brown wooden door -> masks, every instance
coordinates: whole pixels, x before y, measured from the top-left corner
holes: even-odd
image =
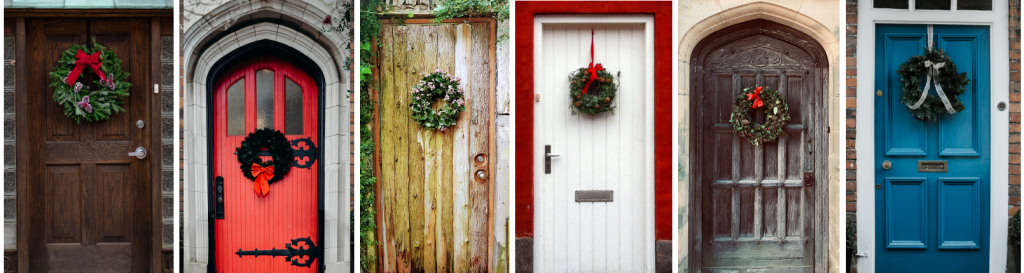
[[[139,147],[152,151],[159,147],[151,144],[151,133],[161,127],[149,124],[140,129],[135,125],[138,120],[150,121],[149,88],[150,23],[148,19],[110,19],[100,20],[47,18],[26,20],[27,104],[26,126],[17,130],[27,130],[26,144],[28,153],[36,153],[38,160],[32,160],[26,168],[29,178],[25,207],[19,207],[19,215],[25,214],[29,220],[21,228],[28,228],[29,269],[33,272],[64,271],[146,272],[150,270],[152,225],[152,185],[150,168],[158,166],[159,158],[152,156],[140,159],[126,155]],[[128,112],[113,115],[110,120],[78,124],[64,115],[60,106],[53,101],[49,75],[61,52],[74,44],[91,43],[92,37],[99,43],[116,52],[123,61],[122,68],[132,75],[127,79],[133,84],[123,106]],[[95,74],[83,73],[82,83],[95,89]]]
[[[824,201],[823,189],[827,176],[825,165],[826,118],[827,60],[820,46],[815,41],[791,28],[763,20],[756,20],[727,28],[711,35],[696,47],[691,65],[693,96],[691,106],[693,130],[693,173],[696,222],[695,259],[700,272],[763,270],[757,272],[814,272],[815,254],[826,250],[816,248],[821,230],[815,228],[822,219],[816,218],[817,200]],[[775,142],[755,146],[734,132],[729,122],[731,109],[743,87],[766,86],[780,91],[788,102],[792,119],[785,128],[786,134]],[[762,123],[765,115],[763,110],[755,110],[757,123]]]

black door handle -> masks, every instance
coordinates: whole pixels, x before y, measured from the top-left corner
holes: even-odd
[[[551,172],[551,158],[553,157],[557,157],[560,155],[555,154],[551,154],[551,145],[545,145],[545,174],[550,174]]]
[[[216,219],[224,219],[224,180],[222,176],[218,176],[215,178],[216,210]]]

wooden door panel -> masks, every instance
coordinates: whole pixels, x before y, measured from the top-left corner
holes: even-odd
[[[81,243],[81,217],[80,208],[81,198],[82,170],[79,165],[58,166],[48,166],[45,182],[48,200],[52,200],[51,205],[46,208],[47,219],[46,229],[49,243]]]
[[[96,165],[95,196],[94,201],[96,205],[95,213],[99,216],[96,221],[97,227],[97,242],[130,242],[131,227],[134,222],[128,208],[121,204],[132,203],[128,193],[132,192],[130,181],[131,177],[129,164],[118,164],[116,165]]]
[[[876,213],[876,262],[880,272],[931,271],[972,271],[986,268],[989,257],[988,241],[989,221],[991,107],[989,37],[989,26],[917,25],[880,24],[876,26],[876,55],[875,84],[883,94],[876,98],[875,122],[881,126],[876,132],[875,140],[885,145],[877,145],[874,154],[877,164],[887,161],[891,163],[891,169],[877,168],[875,205]],[[939,119],[925,122],[912,118],[900,100],[902,88],[897,69],[913,55],[923,55],[930,39],[935,48],[943,49],[955,64],[958,72],[967,74],[970,81],[964,94],[957,96],[965,105],[965,110],[952,115],[944,114]],[[927,172],[917,169],[921,160],[939,160],[947,162],[947,172]]]
[[[489,179],[476,178],[472,172],[477,169],[488,170],[490,146],[490,93],[493,85],[493,74],[490,68],[493,48],[490,44],[493,26],[487,23],[416,25],[386,25],[382,27],[381,44],[381,76],[382,91],[380,112],[381,190],[381,256],[384,272],[433,271],[487,271],[490,186]],[[411,120],[408,104],[411,99],[409,91],[422,77],[421,73],[432,73],[436,68],[461,78],[467,108],[454,126],[443,131],[428,130]],[[483,161],[474,161],[475,155],[483,155]]]
[[[787,27],[759,20],[763,23],[746,22],[710,36],[695,56],[694,71],[700,84],[694,88],[696,105],[710,105],[699,110],[697,127],[701,128],[695,140],[705,151],[698,158],[695,177],[701,177],[699,189],[704,208],[701,212],[700,266],[704,272],[750,268],[812,272],[814,265],[815,233],[813,224],[815,188],[810,186],[821,171],[814,152],[823,153],[815,142],[825,141],[821,135],[815,133],[817,116],[828,116],[819,101],[823,96],[823,79],[827,77],[824,60],[809,51],[795,35],[802,35]],[[761,86],[777,90],[786,98],[791,119],[784,129],[786,134],[775,141],[755,146],[734,131],[730,123],[732,107],[743,88]],[[765,115],[764,110],[753,110],[753,122],[762,123]]]
[[[253,181],[243,175],[235,151],[248,134],[255,131],[258,123],[269,126],[286,134],[286,139],[291,140],[307,137],[319,146],[319,91],[311,77],[293,64],[273,56],[263,55],[240,62],[217,79],[213,99],[213,163],[214,177],[224,177],[224,218],[215,220],[216,260],[217,270],[227,272],[303,272],[316,271],[321,261],[316,259],[309,267],[293,266],[282,257],[237,255],[236,251],[266,250],[274,248],[281,249],[293,239],[308,237],[319,245],[317,205],[319,160],[307,169],[293,166],[284,178],[270,185],[270,194],[258,197],[253,189]],[[295,83],[302,91],[302,132],[298,134],[288,134],[286,112],[286,79]],[[263,104],[258,102],[263,94],[267,97]],[[240,133],[228,128],[243,127]],[[264,161],[271,160],[270,156],[260,156]],[[307,258],[296,258],[299,262],[305,262]],[[243,117],[228,119],[232,114]],[[264,80],[263,85],[258,84],[258,78]],[[262,118],[266,123],[258,122]],[[278,170],[275,175],[281,175]]]
[[[28,66],[29,113],[41,113],[29,118],[28,141],[39,155],[38,165],[32,167],[31,179],[42,182],[27,191],[27,203],[45,215],[38,221],[29,221],[27,228],[38,231],[46,236],[29,236],[30,270],[39,272],[91,269],[102,271],[147,271],[150,262],[152,198],[151,193],[150,162],[160,159],[152,156],[142,160],[126,155],[137,147],[153,150],[148,139],[154,126],[141,129],[134,126],[134,120],[149,120],[148,94],[145,88],[148,84],[149,61],[144,57],[149,48],[148,25],[145,20],[64,20],[41,19],[26,21],[27,47],[42,49],[29,52],[27,58]],[[78,124],[63,114],[63,107],[53,102],[49,75],[61,52],[74,44],[92,44],[90,36],[122,58],[122,69],[132,74],[128,79],[133,85],[123,105],[127,112],[113,115],[111,120]],[[99,77],[85,71],[79,81],[93,89],[98,87],[93,81]]]

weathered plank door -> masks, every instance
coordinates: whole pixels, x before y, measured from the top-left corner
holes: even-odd
[[[310,248],[307,242],[293,243],[293,239],[308,238],[319,248],[317,203],[318,199],[318,176],[319,162],[301,153],[319,145],[319,130],[318,87],[310,76],[290,62],[268,55],[262,55],[241,62],[220,76],[215,83],[213,98],[213,142],[212,146],[214,183],[223,178],[223,188],[216,184],[210,186],[215,195],[223,189],[223,200],[218,194],[215,209],[215,253],[217,270],[221,272],[316,272],[321,262],[313,256],[293,257],[288,262],[284,257],[265,255],[238,255],[238,251],[282,249],[289,243],[294,248]],[[244,177],[235,151],[247,135],[259,128],[272,128],[283,132],[295,151],[293,166],[284,178],[270,185],[270,193],[265,196],[258,196],[253,188],[254,181]],[[271,156],[260,156],[264,160],[271,160]],[[313,143],[298,141],[307,138]]]
[[[18,117],[27,120],[18,130],[26,130],[26,138],[18,140],[28,153],[19,155],[19,160],[27,158],[30,165],[18,172],[28,173],[27,191],[25,206],[19,206],[18,215],[28,219],[20,229],[28,232],[28,269],[33,272],[93,270],[97,271],[140,272],[150,271],[152,248],[152,209],[153,187],[160,182],[151,180],[151,168],[159,168],[160,157],[150,156],[142,159],[126,155],[141,147],[151,152],[160,147],[150,139],[153,133],[159,134],[159,126],[136,128],[136,121],[149,121],[151,108],[150,97],[150,73],[153,65],[150,60],[150,23],[143,19],[123,20],[25,19],[27,53],[26,106],[28,115]],[[114,52],[122,59],[122,69],[132,75],[127,79],[133,84],[123,106],[128,112],[116,114],[106,121],[79,124],[64,115],[63,108],[54,102],[49,74],[62,52],[74,44],[91,44],[93,39]],[[99,87],[94,81],[98,79],[94,73],[83,73],[80,82],[94,90]]]
[[[535,32],[534,87],[540,101],[534,103],[534,181],[535,185],[534,272],[654,272],[654,190],[653,121],[654,101],[653,16],[632,16],[612,15],[601,17],[600,21],[633,18],[640,22],[610,23],[574,22],[579,16],[534,16]],[[594,59],[618,78],[619,88],[614,111],[591,116],[586,114],[572,115],[568,75],[590,63],[591,31],[593,31]],[[605,200],[596,202],[578,198],[593,194],[604,195]],[[546,159],[545,154],[557,154]]]
[[[875,97],[875,157],[876,167],[875,208],[876,272],[972,272],[987,271],[989,264],[990,166],[990,123],[991,109],[989,26],[934,25],[930,32],[927,25],[876,25],[875,87],[882,93]],[[965,93],[957,97],[966,106],[965,110],[952,115],[943,115],[939,120],[925,122],[914,119],[900,100],[903,85],[896,70],[913,55],[923,55],[930,41],[948,55],[961,73],[966,72],[970,82]],[[945,172],[929,172],[918,165],[924,161],[945,165]],[[882,162],[890,162],[891,167],[885,168]]]
[[[410,19],[403,25],[384,24],[378,41],[381,91],[378,96],[380,109],[378,126],[380,161],[379,171],[380,201],[379,223],[381,270],[385,272],[488,272],[492,221],[489,213],[493,180],[490,176],[494,131],[494,24],[490,19],[469,23],[420,25],[418,21]],[[442,132],[426,129],[412,120],[410,113],[411,89],[422,77],[421,73],[432,73],[436,68],[461,78],[467,107],[454,127]]]
[[[691,106],[693,130],[693,182],[694,214],[691,223],[697,228],[691,249],[696,263],[693,267],[705,272],[825,272],[824,266],[815,262],[824,260],[824,244],[827,219],[824,213],[815,213],[823,208],[826,174],[827,94],[827,59],[823,50],[813,39],[791,28],[765,20],[755,20],[728,27],[707,37],[695,48],[691,64],[692,99]],[[743,87],[763,86],[779,90],[787,100],[792,118],[785,128],[786,135],[775,142],[755,146],[733,131],[729,123],[731,108]],[[763,122],[764,110],[755,110],[757,123]]]

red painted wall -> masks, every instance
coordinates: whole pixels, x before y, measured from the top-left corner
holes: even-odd
[[[654,235],[659,240],[672,239],[675,207],[673,200],[675,192],[673,179],[674,165],[673,129],[675,125],[673,118],[673,81],[675,74],[672,65],[675,55],[672,49],[674,44],[673,13],[675,2],[664,0],[649,1],[627,0],[601,0],[595,1],[569,0],[521,1],[515,2],[515,67],[526,67],[515,71],[514,116],[516,137],[512,145],[517,155],[514,159],[515,178],[513,185],[515,192],[514,208],[515,214],[515,237],[534,237],[534,161],[536,157],[532,148],[534,144],[534,78],[534,14],[546,14],[587,13],[596,14],[654,14],[654,209]]]

